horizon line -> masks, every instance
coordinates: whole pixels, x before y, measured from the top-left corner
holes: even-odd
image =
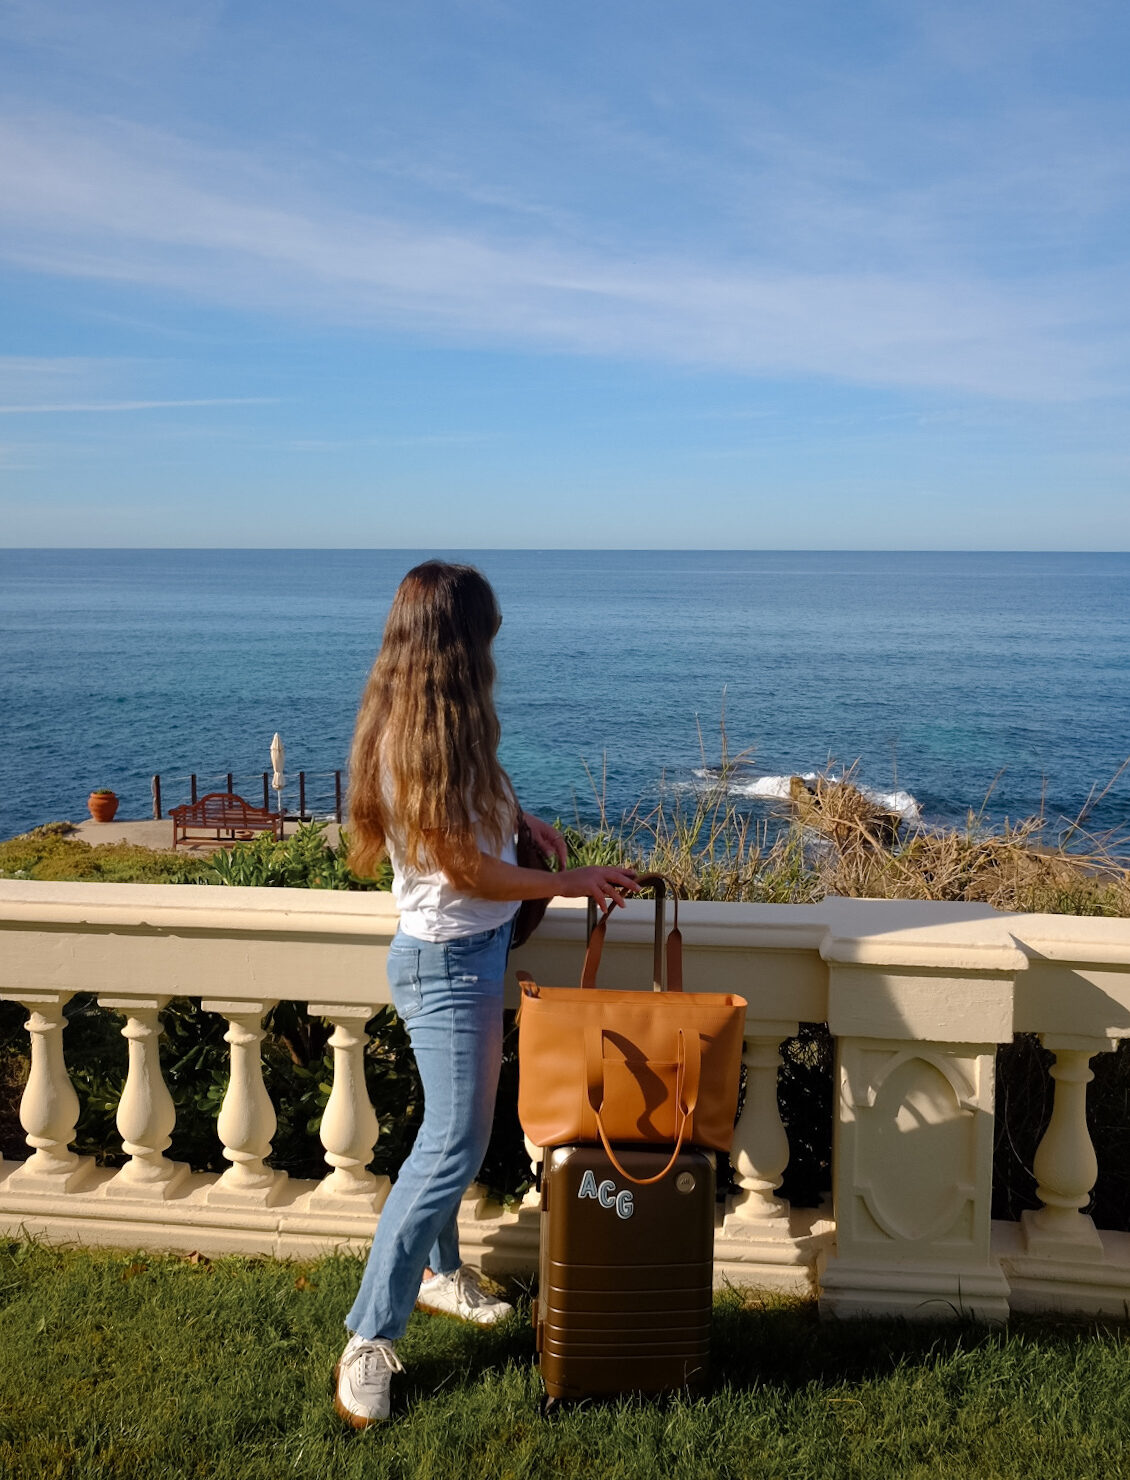
[[[650,554],[774,555],[778,554],[895,555],[996,555],[1121,556],[1130,554],[1130,548],[1109,549],[1049,547],[860,546],[856,547],[800,546],[581,546],[549,545],[508,546],[408,545],[359,546],[268,546],[250,545],[218,546],[162,545],[127,546],[97,545],[72,546],[0,545],[0,553],[77,554],[171,554],[331,554],[402,553],[428,555],[561,554],[587,555]]]

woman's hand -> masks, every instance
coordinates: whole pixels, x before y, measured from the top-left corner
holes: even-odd
[[[622,894],[637,892],[638,887],[635,870],[596,865],[569,869],[555,876],[555,894],[562,897],[588,897],[595,901],[603,914],[607,914],[612,908],[626,904]]]
[[[564,838],[555,828],[530,813],[524,812],[523,817],[535,846],[545,858],[556,858],[559,869],[564,870],[568,862],[567,846]]]

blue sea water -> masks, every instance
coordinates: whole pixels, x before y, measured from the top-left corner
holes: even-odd
[[[55,818],[81,819],[91,787],[112,786],[124,800],[120,817],[149,816],[151,774],[162,773],[165,807],[187,798],[187,774],[199,773],[201,790],[222,788],[225,771],[252,800],[276,729],[286,742],[288,778],[306,769],[315,810],[329,806],[329,773],[345,765],[356,706],[397,580],[424,553],[473,560],[494,583],[505,615],[497,647],[504,760],[528,808],[592,821],[597,811],[587,766],[614,814],[717,763],[723,711],[731,751],[749,753],[740,786],[751,798],[775,787],[770,778],[856,763],[858,780],[879,792],[906,791],[929,823],[956,823],[973,807],[993,821],[1035,813],[1072,817],[1130,755],[1130,554],[655,551],[651,552],[169,551],[0,550],[0,837]],[[1090,823],[1101,830],[1130,822],[1130,774],[1123,774],[1094,808]]]

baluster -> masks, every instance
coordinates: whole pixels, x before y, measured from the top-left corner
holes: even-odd
[[[159,1015],[169,998],[129,999],[106,996],[98,998],[99,1006],[125,1014],[127,1021],[121,1032],[128,1042],[128,1072],[115,1121],[130,1159],[106,1186],[105,1193],[111,1197],[166,1198],[184,1182],[190,1170],[186,1164],[170,1161],[165,1155],[176,1120],[175,1108],[161,1071],[158,1042],[162,1031]]]
[[[735,1133],[731,1157],[737,1182],[743,1191],[734,1198],[731,1212],[726,1221],[726,1232],[746,1238],[778,1241],[789,1238],[789,1203],[775,1197],[789,1159],[788,1137],[780,1115],[777,1094],[778,1072],[783,1062],[779,1049],[781,1042],[797,1033],[799,1024],[776,1022],[756,1024],[761,1031],[746,1035],[743,1045],[743,1063],[746,1069],[746,1083],[743,1109]]]
[[[1091,1218],[1083,1213],[1098,1175],[1097,1161],[1086,1120],[1086,1085],[1094,1078],[1088,1062],[1097,1053],[1114,1050],[1118,1040],[1086,1036],[1043,1034],[1039,1040],[1056,1058],[1049,1071],[1055,1085],[1051,1118],[1034,1157],[1033,1167],[1042,1208],[1022,1214],[1026,1251],[1038,1257],[1103,1258],[1103,1245]]]
[[[79,1101],[66,1069],[62,1036],[65,1023],[63,1009],[71,994],[35,994],[18,999],[31,1013],[25,1025],[30,1035],[30,1071],[20,1104],[19,1119],[34,1154],[8,1178],[7,1188],[51,1192],[70,1192],[86,1180],[96,1165],[92,1157],[80,1157],[68,1149],[74,1138],[79,1111]]]
[[[226,1018],[230,1026],[224,1037],[230,1048],[230,1076],[217,1121],[217,1131],[223,1146],[223,1155],[233,1164],[204,1195],[207,1202],[263,1206],[273,1204],[283,1192],[287,1179],[285,1174],[264,1165],[277,1124],[274,1109],[263,1082],[260,1048],[263,1033],[261,1018],[275,1005],[275,1001],[245,1002],[205,1000],[201,1006]]]
[[[344,1200],[352,1208],[367,1202],[378,1208],[387,1195],[389,1181],[366,1170],[379,1135],[379,1124],[368,1095],[364,1071],[364,1053],[367,1040],[364,1025],[377,1010],[371,1005],[310,1004],[309,1011],[330,1021],[335,1029],[328,1041],[334,1055],[333,1084],[321,1121],[320,1136],[331,1171],[311,1195],[311,1207]]]

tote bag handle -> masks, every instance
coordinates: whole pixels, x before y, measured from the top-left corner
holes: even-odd
[[[603,1124],[602,1113],[604,1097],[603,1044],[605,1030],[596,1024],[585,1027],[585,1061],[588,1101],[593,1110],[601,1143],[615,1170],[628,1181],[640,1186],[650,1185],[661,1180],[671,1171],[680,1153],[698,1101],[701,1077],[701,1044],[699,1034],[679,1028],[678,1035],[676,1090],[676,1107],[679,1118],[677,1139],[669,1161],[661,1171],[650,1177],[637,1178],[625,1170],[613,1150]]]
[[[664,990],[664,954],[666,954],[666,990],[676,992],[683,991],[682,954],[682,939],[678,924],[678,898],[675,889],[665,877],[659,874],[643,874],[636,879],[640,887],[653,887],[656,905],[653,956],[653,991]],[[581,981],[581,988],[594,988],[605,939],[610,911],[596,919],[597,909],[595,902],[590,899],[588,905],[588,940]],[[664,950],[665,897],[669,889],[673,898],[674,922]]]

